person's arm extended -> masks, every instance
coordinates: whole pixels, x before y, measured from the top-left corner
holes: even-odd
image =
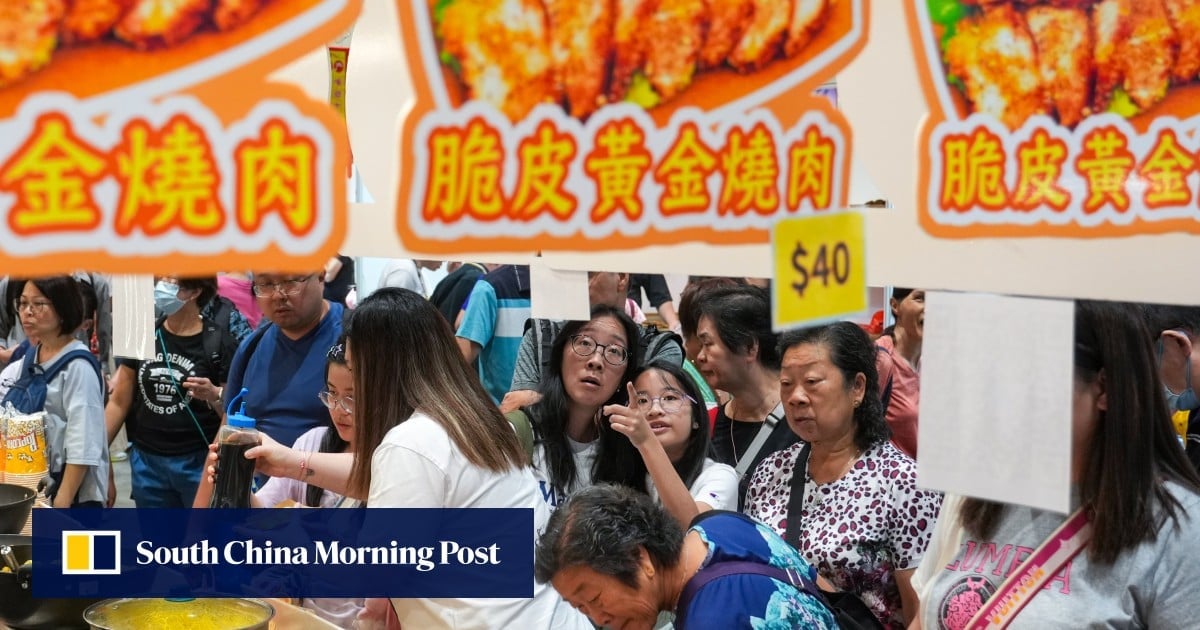
[[[366,496],[360,496],[356,493],[347,492],[349,479],[355,455],[351,453],[311,453],[295,450],[280,444],[264,434],[260,445],[250,449],[245,453],[246,458],[255,459],[257,472],[273,477],[284,477],[298,480],[350,498],[364,500]],[[305,462],[302,473],[301,461]]]
[[[53,507],[58,508],[70,508],[75,501],[77,493],[90,466],[69,463],[64,466],[61,483],[55,492]]]
[[[695,500],[679,476],[658,439],[654,436],[644,415],[635,409],[621,405],[608,405],[602,411],[608,416],[613,429],[627,436],[642,456],[664,508],[684,527],[689,526],[692,520],[701,512],[711,510],[712,506]],[[637,393],[632,383],[627,383],[628,400],[637,401]]]
[[[132,403],[135,374],[132,368],[127,365],[119,365],[112,381],[112,391],[105,409],[105,421],[107,436],[107,442],[111,444],[123,425]]]

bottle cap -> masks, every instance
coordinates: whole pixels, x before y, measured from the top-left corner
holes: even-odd
[[[245,415],[245,406],[244,395],[249,392],[246,388],[242,388],[238,394],[231,400],[227,408],[227,424],[236,428],[255,428],[256,422],[254,418]],[[241,403],[237,412],[233,412],[234,406],[240,399]]]

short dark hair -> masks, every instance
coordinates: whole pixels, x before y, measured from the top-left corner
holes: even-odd
[[[862,373],[865,378],[865,391],[862,403],[854,408],[855,445],[864,451],[891,438],[891,431],[885,419],[885,412],[881,400],[881,392],[875,360],[877,351],[874,343],[860,326],[851,322],[841,321],[825,325],[789,331],[782,335],[779,344],[779,355],[783,355],[792,347],[803,344],[817,344],[828,350],[831,362],[841,371],[847,388],[851,387],[857,374]]]
[[[1163,305],[1159,304],[1145,304],[1141,308],[1152,339],[1157,339],[1163,331],[1178,329],[1186,331],[1191,336],[1200,335],[1200,306]]]
[[[684,337],[690,337],[694,336],[701,314],[698,308],[698,303],[704,295],[713,290],[719,288],[732,286],[745,285],[744,280],[732,278],[718,277],[694,277],[688,283],[681,292],[677,314],[680,322],[680,328]]]
[[[201,290],[196,300],[197,307],[203,309],[217,294],[218,288],[217,280],[215,276],[203,276],[199,277],[181,277],[177,278],[177,284],[179,288],[189,290]]]
[[[779,370],[780,356],[777,350],[778,336],[772,329],[769,291],[749,284],[716,288],[702,297],[698,305],[699,315],[696,322],[705,315],[712,320],[722,343],[734,352],[747,353],[757,342],[757,360],[763,366],[772,370]]]
[[[51,302],[55,312],[60,319],[59,333],[63,335],[71,335],[79,328],[85,318],[83,297],[78,280],[68,275],[59,275],[33,279],[29,281]]]
[[[640,369],[631,380],[635,380],[648,372],[657,371],[669,374],[679,383],[680,391],[692,400],[692,411],[689,424],[693,427],[680,460],[672,465],[685,485],[690,487],[703,469],[710,446],[707,409],[703,398],[694,382],[680,366],[665,362],[654,362]],[[648,492],[646,481],[648,470],[643,457],[627,436],[614,430],[609,423],[602,423],[597,454],[594,481],[618,483],[642,492]]]
[[[632,588],[636,588],[641,549],[645,549],[653,565],[659,570],[678,566],[685,532],[671,516],[646,495],[618,485],[597,484],[574,493],[553,513],[537,545],[535,563],[535,577],[539,583],[549,582],[562,570],[574,566],[583,565],[599,573],[612,576]]]

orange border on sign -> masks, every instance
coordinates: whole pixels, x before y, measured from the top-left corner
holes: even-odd
[[[934,76],[933,67],[942,68],[941,59],[929,59],[922,36],[919,12],[916,3],[927,0],[905,0],[905,15],[922,91],[930,112],[921,125],[915,152],[918,168],[916,204],[920,226],[928,233],[936,237],[949,239],[1054,237],[1092,239],[1165,234],[1182,232],[1200,235],[1200,221],[1179,218],[1150,222],[1137,217],[1129,225],[1116,225],[1107,222],[1093,227],[1081,226],[1075,223],[1060,225],[1042,223],[1033,225],[997,224],[976,224],[961,226],[950,226],[939,223],[933,219],[926,195],[932,180],[931,167],[927,158],[931,138],[938,124],[951,120],[950,115],[941,105],[937,92],[938,79]],[[1163,114],[1177,113],[1181,103],[1178,97],[1157,106]],[[1147,129],[1153,119],[1147,116],[1138,116],[1129,121],[1139,132]],[[954,117],[958,118],[960,112],[953,112]]]
[[[559,237],[542,232],[526,237],[493,237],[465,236],[447,240],[426,239],[416,234],[408,223],[408,193],[412,188],[415,173],[409,158],[401,162],[396,214],[397,230],[406,250],[434,255],[445,255],[463,251],[500,252],[531,250],[560,251],[608,251],[619,248],[613,246],[614,237],[620,239],[620,249],[635,249],[650,246],[695,241],[727,245],[764,244],[770,242],[770,229],[750,227],[735,231],[720,231],[707,227],[682,228],[665,231],[651,224],[643,234],[635,236],[613,233],[610,238],[592,239],[577,232],[569,237]],[[869,0],[863,0],[859,36],[823,67],[815,69],[810,76],[786,91],[757,105],[771,111],[785,130],[807,112],[819,110],[838,126],[845,138],[846,148],[839,157],[843,174],[834,208],[843,206],[849,192],[851,131],[846,118],[823,97],[812,94],[816,89],[848,64],[865,46],[869,29]],[[436,110],[433,82],[446,82],[446,72],[442,69],[432,75],[426,70],[417,22],[424,18],[415,12],[414,3],[426,0],[396,0],[402,42],[411,73],[416,100],[413,106],[405,115],[399,138],[402,147],[409,147],[416,135],[417,126],[425,115]],[[844,31],[835,37],[836,42],[854,32],[852,9],[854,2],[842,0],[834,4],[834,11],[842,10],[850,15]],[[695,104],[683,100],[650,110],[649,115],[661,124],[676,108]],[[800,63],[804,63],[817,53],[801,54]],[[451,102],[457,102],[453,88],[447,87]],[[796,216],[784,210],[778,217]],[[770,83],[765,80],[747,93]],[[773,68],[769,67],[760,72],[770,73]]]
[[[286,252],[273,243],[257,253],[245,253],[232,248],[213,254],[172,253],[147,256],[117,256],[100,249],[15,256],[0,248],[0,265],[20,275],[41,275],[83,269],[114,273],[139,273],[166,270],[202,275],[231,269],[231,257],[236,259],[236,268],[289,272],[318,270],[343,244],[347,231],[347,179],[336,174],[349,172],[350,158],[343,120],[327,102],[310,99],[300,87],[264,81],[271,72],[305,55],[341,34],[354,23],[361,7],[361,0],[349,0],[332,18],[240,66],[186,88],[158,96],[186,95],[195,97],[226,126],[249,114],[259,102],[272,99],[286,101],[302,116],[317,121],[328,134],[334,145],[331,208],[317,208],[317,212],[333,212],[328,235],[312,253],[298,256]],[[275,0],[264,9],[263,20],[246,24],[244,30],[225,33],[203,33],[197,37],[212,36],[201,47],[204,51],[218,45],[231,45],[282,27],[288,15],[295,12],[295,4],[282,0]],[[6,118],[46,80],[64,80],[64,72],[82,72],[87,66],[64,65],[57,75],[52,63],[38,75],[0,91],[0,110]],[[134,84],[115,82],[104,85],[100,81],[75,90],[81,98],[101,95],[107,90],[120,89]],[[176,58],[169,55],[159,66],[163,72],[176,71],[200,60],[186,55]],[[150,57],[162,54],[123,50],[106,54]],[[318,6],[323,0],[304,0],[304,9]],[[229,207],[227,220],[235,220],[235,209]],[[71,53],[87,52],[83,46]]]

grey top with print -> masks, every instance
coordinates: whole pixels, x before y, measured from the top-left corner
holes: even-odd
[[[1195,544],[1200,538],[1200,496],[1170,482],[1167,487],[1184,508],[1176,528],[1169,519],[1154,539],[1123,553],[1112,566],[1092,565],[1085,550],[1059,571],[1008,626],[1013,629],[1072,628],[1194,628],[1200,616],[1200,564],[1194,558]],[[922,627],[932,629],[962,628],[1004,580],[1066,519],[1065,515],[1027,507],[1008,506],[991,541],[979,541],[964,532],[961,546],[953,561],[933,578],[928,597],[922,603]]]

